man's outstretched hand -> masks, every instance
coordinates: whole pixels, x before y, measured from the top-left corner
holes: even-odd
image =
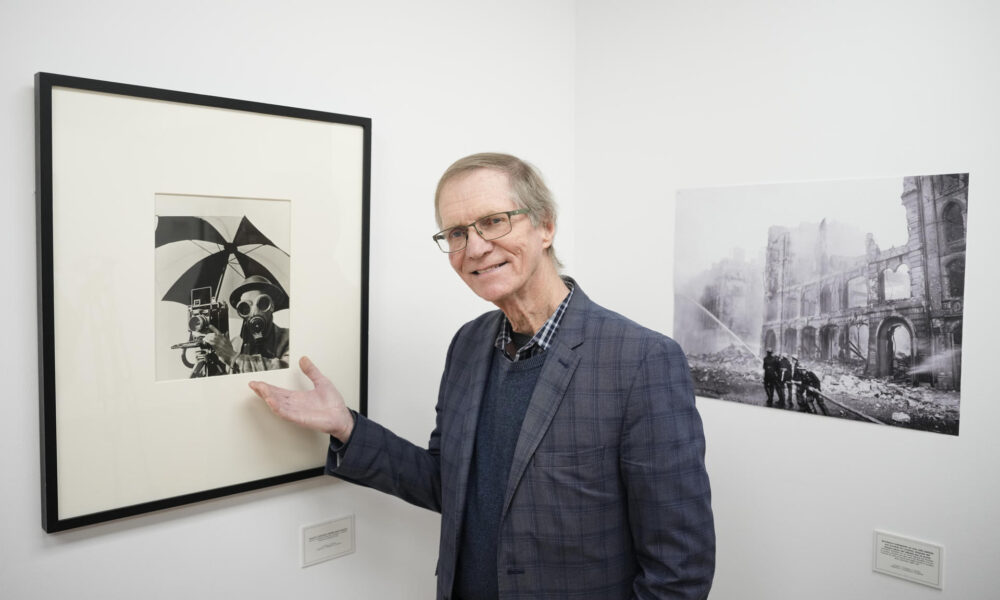
[[[267,403],[274,414],[301,426],[331,435],[342,442],[346,442],[350,437],[354,424],[354,419],[347,407],[340,393],[329,379],[321,373],[308,357],[303,356],[299,362],[300,368],[313,384],[314,389],[297,391],[289,390],[258,381],[249,382],[250,388]]]

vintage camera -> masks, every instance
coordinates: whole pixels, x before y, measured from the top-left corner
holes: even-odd
[[[211,293],[211,287],[191,289],[191,302],[188,308],[188,329],[193,334],[206,334],[211,332],[211,325],[224,334],[228,334],[229,328],[228,306],[226,302],[217,302]]]

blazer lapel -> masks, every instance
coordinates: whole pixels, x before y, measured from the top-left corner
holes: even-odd
[[[575,350],[584,340],[585,315],[590,302],[578,285],[560,325],[553,344],[546,352],[548,354],[537,382],[524,418],[512,461],[501,517],[505,516],[515,491],[533,454],[546,433],[570,384],[573,375],[581,359]]]

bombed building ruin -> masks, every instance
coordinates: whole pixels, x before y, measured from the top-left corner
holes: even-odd
[[[675,309],[680,320],[686,325],[674,334],[687,352],[697,354],[718,352],[735,343],[743,344],[743,340],[756,340],[760,331],[763,300],[762,278],[763,266],[761,260],[747,260],[741,250],[735,248],[731,255],[712,264],[711,268],[701,273],[686,286],[683,292],[691,302],[683,302]]]
[[[760,340],[763,347],[802,359],[854,363],[868,375],[928,384],[941,389],[959,389],[960,381],[968,186],[968,174],[904,177],[901,198],[906,213],[908,242],[882,251],[871,233],[864,237],[865,254],[844,256],[831,251],[831,238],[852,234],[838,229],[837,223],[803,224],[795,228],[777,226],[769,228],[764,271],[764,306]]]

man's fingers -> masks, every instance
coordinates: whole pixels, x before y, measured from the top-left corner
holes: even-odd
[[[264,382],[253,381],[248,384],[255,394],[264,401],[272,412],[287,419],[285,413],[288,407],[283,405],[281,392],[288,392]],[[286,394],[284,399],[288,399]]]
[[[248,384],[255,394],[273,408],[276,406],[280,399],[280,392],[284,391],[282,389],[264,382],[258,381],[253,381]]]
[[[270,393],[268,384],[258,381],[252,381],[247,384],[258,397],[266,400]]]

